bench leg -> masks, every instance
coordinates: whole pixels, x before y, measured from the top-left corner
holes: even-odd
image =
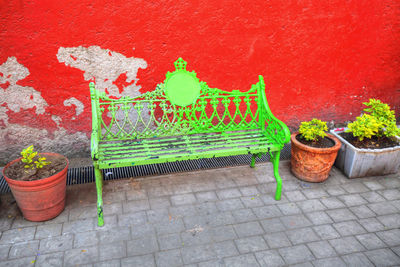
[[[279,174],[279,165],[280,155],[280,151],[276,151],[271,153],[271,161],[273,164],[274,175],[277,183],[275,198],[276,200],[280,200],[281,198],[281,194],[282,182],[281,178]]]
[[[98,226],[102,226],[104,225],[103,212],[103,203],[102,196],[103,180],[103,176],[101,171],[98,166],[94,165],[95,176],[97,195],[97,208],[98,222]]]
[[[252,154],[252,157],[250,167],[253,168],[255,167],[255,163],[256,157],[258,155]]]

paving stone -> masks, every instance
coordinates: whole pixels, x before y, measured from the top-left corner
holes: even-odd
[[[264,238],[267,242],[268,246],[271,248],[278,248],[291,246],[291,244],[285,233],[286,232],[278,232],[276,233],[269,233],[265,235],[264,234]]]
[[[395,200],[393,201],[389,201],[388,203],[397,208],[399,211],[400,213],[400,200]]]
[[[147,199],[142,199],[142,200],[124,201],[122,203],[123,212],[126,213],[131,213],[140,211],[145,210],[149,210],[150,208],[149,200]]]
[[[317,211],[326,210],[326,207],[317,199],[310,199],[312,200],[301,201],[303,202],[298,202],[297,205],[305,212],[310,212]]]
[[[192,191],[191,184],[189,183],[187,184],[174,184],[172,188],[175,195],[176,194],[182,194],[191,193]]]
[[[40,267],[47,266],[63,266],[64,252],[53,252],[55,253],[45,254],[39,254],[36,258],[35,266],[42,266]]]
[[[96,267],[120,267],[121,265],[121,260],[119,259],[113,259],[115,260],[110,260],[96,263],[92,266]]]
[[[278,217],[282,215],[281,211],[274,205],[269,205],[271,206],[256,207],[252,209],[256,216],[260,219],[265,219]]]
[[[384,225],[381,223],[375,218],[369,218],[365,219],[362,219],[357,221],[369,232],[375,232],[380,231],[385,229]]]
[[[132,240],[127,241],[127,254],[128,256],[132,256],[143,255],[155,252],[159,250],[157,241],[155,237],[154,236],[151,236],[142,238],[138,239]]]
[[[367,250],[371,250],[380,248],[385,247],[385,244],[373,233],[366,233],[368,234],[358,235],[356,237],[360,242]]]
[[[331,223],[333,222],[331,218],[323,211],[319,211],[315,212],[307,213],[306,215],[313,224],[314,225],[326,224]]]
[[[337,238],[340,237],[339,233],[330,225],[321,225],[317,226],[314,226],[313,228],[314,230],[320,238],[324,240]]]
[[[73,240],[73,235],[71,234],[62,234],[64,235],[49,238],[40,240],[39,251],[42,253],[48,253],[52,252],[65,251],[72,248]]]
[[[248,175],[244,176],[232,177],[237,186],[240,187],[244,186],[255,185],[259,184],[258,180],[253,176]]]
[[[33,256],[37,254],[39,249],[39,241],[37,240],[33,241],[31,241],[20,243],[18,243],[12,246],[9,253],[9,259],[22,258],[22,257]]]
[[[151,186],[147,188],[147,196],[150,198],[163,197],[168,196],[173,194],[173,190],[172,186]],[[128,198],[128,195],[127,196]],[[128,199],[129,201],[129,198]]]
[[[260,266],[257,261],[254,255],[252,254],[243,254],[245,255],[241,255],[224,259],[226,266],[235,267],[259,266]]]
[[[316,242],[312,242],[307,244],[307,245],[312,252],[315,257],[318,258],[325,258],[337,256],[335,251],[327,241],[318,241]]]
[[[288,229],[292,229],[305,227],[313,225],[311,223],[304,215],[300,214],[301,215],[296,215],[284,216],[280,218],[284,226]]]
[[[129,190],[125,192],[126,194],[126,200],[130,201],[133,200],[143,200],[148,198],[147,193],[148,192],[144,189],[140,189],[136,190]]]
[[[263,251],[255,253],[255,255],[258,261],[261,265],[262,266],[269,266],[274,267],[285,266],[285,262],[276,250],[267,250]]]
[[[337,185],[338,186],[330,186],[325,190],[332,196],[336,196],[346,194],[346,192],[341,186]]]
[[[256,216],[251,209],[239,209],[241,210],[236,210],[232,211],[232,214],[234,218],[236,223],[240,223],[245,222],[256,220],[257,218]]]
[[[178,249],[173,249],[175,250],[170,250],[158,252],[155,254],[156,262],[158,267],[165,267],[178,266],[182,266],[183,264],[180,250]]]
[[[384,215],[391,214],[399,212],[398,211],[394,206],[389,203],[383,202],[379,202],[381,203],[375,203],[367,205],[368,207],[378,215]]]
[[[99,259],[100,261],[123,258],[127,256],[127,249],[125,243],[126,242],[121,241],[120,242],[116,242],[112,243],[111,242],[103,243],[99,246]]]
[[[293,267],[314,267],[314,265],[310,262],[304,262],[306,263],[302,263],[291,265],[289,266]]]
[[[1,262],[1,267],[14,267],[19,266],[17,267],[33,266],[31,265],[35,262],[35,258],[34,256],[30,256],[30,257],[21,258],[13,260],[7,261],[5,261]]]
[[[242,238],[235,240],[236,245],[240,253],[243,254],[251,252],[254,252],[268,249],[268,247],[265,241],[262,237],[263,236],[251,236],[253,237],[248,237]]]
[[[218,213],[218,209],[216,204],[213,202],[208,202],[204,203],[196,204],[195,207],[194,211],[198,213],[196,214],[202,215],[206,215]],[[240,202],[240,207],[236,207],[238,208],[242,207],[242,203]],[[225,200],[228,201],[233,200],[231,199],[229,200]],[[238,198],[237,200],[240,201]],[[189,205],[188,207],[190,207]],[[187,214],[186,216],[188,216]],[[193,207],[192,208],[193,210]]]
[[[282,222],[277,218],[271,218],[273,219],[268,219],[260,221],[261,224],[263,228],[266,233],[273,233],[281,231],[284,231],[286,228]],[[290,221],[290,219],[287,220]]]
[[[158,239],[159,245],[161,250],[167,250],[171,249],[180,248],[183,244],[179,233],[174,233],[176,234],[172,234],[162,235],[157,237]]]
[[[301,213],[301,211],[297,206],[295,203],[282,203],[284,204],[279,204],[277,205],[281,212],[285,215],[292,215]]]
[[[211,243],[212,241],[212,233],[210,229],[205,228],[205,229],[199,226],[194,228],[180,234],[182,240],[181,245],[187,246],[191,246],[204,244]]]
[[[236,185],[232,178],[228,177],[219,177],[219,178],[215,180],[215,185],[216,187],[222,189],[220,188],[225,188],[236,187]],[[201,191],[207,191],[205,190],[198,190]]]
[[[363,246],[352,236],[348,236],[350,237],[345,237],[336,239],[332,239],[328,241],[333,248],[337,251],[337,253],[341,255],[348,254],[365,250]]]
[[[91,231],[87,232],[84,232],[75,234],[74,242],[73,243],[73,247],[76,248],[91,246],[97,245],[99,243],[99,239],[96,231]]]
[[[380,195],[374,191],[370,191],[372,192],[366,192],[359,195],[361,196],[365,199],[370,203],[376,203],[381,202],[386,200]]]
[[[377,218],[386,228],[391,229],[396,228],[400,228],[400,214],[390,214],[392,215],[388,215],[378,216]]]
[[[224,267],[225,265],[225,260],[223,259],[217,259],[209,261],[206,262],[202,262],[197,265],[196,264],[192,264],[191,263],[192,267],[198,267],[196,266],[203,267]],[[184,265],[185,267],[191,265]]]
[[[147,223],[145,224],[136,226],[132,226],[131,229],[131,233],[132,239],[137,239],[149,236],[155,236],[156,232],[154,227],[153,224]]]
[[[204,261],[208,261],[215,258],[216,257],[216,253],[211,245],[201,245],[197,246],[185,247],[181,249],[181,253],[183,260],[184,264],[196,263]]]
[[[232,226],[230,225],[223,225],[225,226],[221,226],[210,229],[211,235],[212,235],[212,239],[216,242],[219,242],[233,239],[237,238],[237,236]],[[257,229],[255,229],[255,232],[257,232]]]
[[[389,188],[400,188],[400,181],[397,176],[394,176],[390,177],[385,177],[385,179],[380,180],[380,182],[384,187]]]
[[[371,190],[379,190],[384,188],[384,186],[377,181],[371,180],[373,181],[363,181],[363,184],[369,188]]]
[[[304,245],[299,245],[295,246],[284,248],[279,249],[279,252],[287,264],[292,264],[304,262],[314,260],[314,257],[308,248]]]
[[[8,258],[8,254],[10,250],[11,246],[12,245],[0,245],[0,261],[6,260]]]
[[[236,198],[234,199],[230,199],[219,201],[216,204],[217,208],[221,211],[228,211],[240,209],[244,208],[244,206],[241,201],[240,199]]]
[[[200,203],[212,201],[216,201],[218,199],[216,193],[213,191],[208,191],[206,192],[199,192],[195,194],[198,203]]]
[[[162,217],[158,219],[168,219],[169,221],[169,217],[170,215],[175,218],[188,217],[193,216],[197,216],[198,214],[196,208],[193,207],[193,205],[187,205],[183,206],[173,206],[169,208],[169,212],[166,212],[166,214],[162,214]],[[153,222],[152,221],[149,216],[149,221]],[[209,202],[204,202],[206,203],[202,203],[202,204],[206,204]],[[211,204],[215,205],[214,203]]]
[[[215,252],[217,257],[220,258],[225,258],[227,257],[239,255],[239,253],[235,245],[234,241],[230,240],[221,242],[214,243],[212,244],[212,248]]]
[[[400,263],[400,257],[399,257],[393,253],[390,249],[386,248],[385,249],[381,249],[369,251],[366,251],[365,254],[369,259],[374,264],[377,266],[398,266]]]
[[[207,191],[216,190],[217,188],[217,184],[217,183],[219,179],[218,179],[214,182],[203,182],[192,183],[191,186],[192,191],[195,192]],[[218,184],[220,186],[225,186],[230,187],[232,186],[227,186],[227,184],[221,183]],[[226,188],[224,187],[218,187],[219,188]],[[232,181],[233,185],[234,187],[235,185]]]
[[[294,191],[284,192],[284,194],[287,198],[288,200],[292,202],[296,202],[304,200],[306,200],[306,198],[302,192],[297,190],[298,191]]]
[[[346,266],[350,266],[371,267],[369,266],[373,267],[374,266],[364,254],[360,252],[361,253],[354,253],[347,255],[342,256],[342,258],[346,264]]]
[[[141,266],[151,267],[155,267],[156,266],[154,256],[151,254],[147,254],[149,255],[144,255],[140,256],[130,257],[122,259],[121,260],[121,267]]]
[[[392,247],[391,249],[399,256],[400,256],[400,246],[396,247]]]
[[[355,220],[357,219],[355,215],[347,208],[344,208],[342,209],[328,210],[327,213],[335,222],[339,222],[351,220]]]
[[[362,226],[356,221],[346,221],[344,222],[334,223],[333,226],[341,236],[345,236],[362,234],[366,233],[366,232]]]
[[[178,219],[173,218],[167,222],[159,222],[155,224],[154,224],[157,234],[161,235],[164,234],[177,233],[183,231],[185,228],[182,219]]]
[[[98,261],[99,257],[98,246],[93,246],[95,247],[87,247],[83,249],[79,248],[80,249],[74,249],[65,251],[64,258],[64,265],[69,266],[81,265],[83,264],[92,263]]]
[[[44,223],[42,222],[35,222],[29,221],[25,219],[19,215],[17,215],[14,220],[13,222],[12,220],[12,225],[11,227],[12,229],[19,228],[31,227],[41,225]]]
[[[104,216],[104,222],[105,222],[103,226],[98,226],[97,221],[96,219],[95,222],[94,230],[99,232],[104,231],[106,231],[117,228],[118,226],[117,218],[117,214],[112,215]]]
[[[366,218],[375,217],[376,215],[375,213],[366,206],[365,205],[361,205],[361,206],[350,207],[350,209],[358,218],[362,219]]]
[[[99,241],[101,243],[107,242],[108,243],[112,243],[120,241],[130,240],[131,238],[131,232],[129,227],[116,227],[118,228],[114,228],[107,231],[103,231],[98,233]]]
[[[382,196],[388,200],[395,200],[400,199],[400,191],[397,189],[389,189],[385,190],[379,191],[377,192],[382,195]]]
[[[80,220],[89,218],[93,218],[97,217],[97,210],[96,205],[90,205],[88,206],[80,206],[73,208],[69,210],[69,221]]]
[[[27,227],[25,228],[10,229],[2,233],[0,241],[0,244],[11,244],[19,242],[29,241],[34,239],[35,231],[36,233],[36,227]]]
[[[357,206],[365,204],[367,204],[367,201],[364,199],[358,194],[353,194],[351,195],[346,195],[338,196],[338,197],[345,205],[349,207],[353,206]]]
[[[317,199],[324,197],[328,197],[329,195],[326,191],[320,188],[317,188],[313,189],[303,190],[302,192],[308,199],[312,199],[319,198]]]
[[[329,209],[333,209],[346,207],[344,206],[346,205],[342,202],[336,197],[331,197],[327,198],[321,199],[322,204],[328,208]]]
[[[257,188],[256,186],[249,186],[245,187],[240,187],[239,189],[243,197],[244,196],[256,196],[260,194],[260,193]]]
[[[157,198],[150,198],[149,200],[150,208],[154,210],[154,209],[158,209],[167,208],[172,205],[171,204],[170,201],[168,197],[161,197]]]
[[[172,205],[178,206],[179,205],[187,205],[196,203],[196,199],[194,194],[192,193],[188,193],[190,194],[175,195],[171,196],[171,201]]]
[[[345,264],[341,258],[337,257],[335,257],[331,258],[319,259],[312,262],[315,267],[323,266],[324,267],[330,267],[345,266]]]
[[[245,196],[247,197],[242,197],[240,198],[242,202],[246,208],[250,208],[259,207],[264,205],[264,202],[259,197],[255,196]]]
[[[139,225],[144,223],[147,221],[147,217],[146,212],[142,211],[138,212],[121,214],[118,215],[118,226],[123,227],[127,227],[134,225]]]
[[[221,200],[233,198],[237,198],[242,196],[241,192],[236,188],[229,188],[227,189],[217,190],[216,193],[219,199]]]
[[[365,186],[362,182],[351,182],[353,183],[349,183],[342,187],[347,191],[347,192],[351,194],[356,193],[361,193],[366,192],[371,190]]]
[[[264,232],[259,222],[255,221],[256,222],[250,222],[239,224],[234,225],[233,228],[234,226],[235,231],[239,237],[245,237],[249,236],[260,235],[264,233]]]
[[[286,234],[293,245],[297,245],[303,243],[311,242],[319,240],[319,238],[314,232],[312,229],[313,228],[302,228],[300,229],[296,229],[287,231]]]
[[[37,226],[36,234],[35,235],[35,239],[40,239],[52,237],[61,235],[62,224],[52,224],[48,225],[41,225]]]
[[[78,220],[72,221],[63,223],[62,234],[86,232],[94,229],[95,225],[97,222],[98,221],[93,218],[88,218],[90,219]]]
[[[392,247],[400,245],[400,229],[394,229],[385,231],[379,232],[377,232],[376,235],[384,242],[389,246]]]

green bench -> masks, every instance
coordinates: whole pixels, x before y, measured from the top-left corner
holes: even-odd
[[[97,195],[98,226],[104,225],[102,193],[103,179],[101,169],[170,162],[203,158],[208,158],[247,154],[253,154],[250,166],[254,167],[256,157],[266,153],[270,153],[277,185],[275,199],[280,200],[282,182],[278,172],[280,153],[285,143],[290,141],[290,132],[286,125],[273,116],[267,102],[263,77],[259,75],[259,82],[254,85],[247,91],[225,91],[210,87],[204,82],[199,81],[194,71],[190,72],[186,70],[187,63],[180,58],[174,63],[176,71],[166,73],[166,80],[157,86],[155,90],[136,97],[111,98],[95,89],[94,83],[90,83],[92,115],[91,154],[93,161],[95,172]]]

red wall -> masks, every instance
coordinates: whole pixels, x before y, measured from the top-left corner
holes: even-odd
[[[243,1],[96,1],[89,0],[47,1],[0,0],[0,66],[10,57],[16,57],[19,63],[29,69],[30,75],[17,83],[22,86],[29,86],[38,91],[48,104],[43,114],[37,114],[34,107],[15,112],[7,108],[8,123],[0,122],[3,132],[8,124],[17,124],[37,128],[47,129],[50,136],[59,126],[72,134],[77,131],[88,133],[91,127],[88,82],[84,80],[82,70],[70,67],[58,61],[57,52],[60,47],[97,46],[131,57],[140,58],[147,62],[147,68],[138,70],[137,78],[142,92],[154,89],[156,84],[164,80],[166,71],[173,70],[172,62],[180,56],[189,62],[188,69],[196,71],[200,79],[205,81],[212,87],[227,89],[249,88],[250,84],[257,82],[259,73],[265,76],[267,87],[267,96],[273,113],[289,125],[296,127],[300,121],[317,117],[324,120],[339,122],[352,119],[359,114],[362,107],[361,103],[369,98],[378,98],[388,103],[400,114],[400,2],[395,0],[267,1],[263,0]],[[63,100],[74,97],[84,104],[84,110],[77,117],[74,110],[65,106]],[[117,80],[120,87],[128,84],[123,75]],[[61,117],[59,125],[52,119],[52,114]],[[5,89],[7,84],[0,84]]]

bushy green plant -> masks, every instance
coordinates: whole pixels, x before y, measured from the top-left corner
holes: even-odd
[[[348,124],[348,128],[347,132],[350,132],[361,141],[365,138],[371,138],[374,136],[381,137],[385,136],[388,137],[392,137],[400,134],[400,129],[398,129],[396,125],[395,112],[389,108],[391,107],[377,99],[370,99],[369,102],[362,103],[368,107],[363,110],[364,114],[356,118],[354,122]]]
[[[300,133],[302,137],[308,141],[314,141],[314,142],[318,141],[319,137],[323,138],[327,135],[325,131],[327,131],[328,130],[326,122],[313,118],[311,121],[307,122],[302,122],[299,129],[299,133]]]
[[[23,149],[21,153],[22,157],[21,161],[25,163],[24,168],[27,169],[39,169],[51,163],[51,162],[46,161],[46,158],[41,156],[37,153],[39,152],[34,151],[34,146],[32,145],[27,148]]]

